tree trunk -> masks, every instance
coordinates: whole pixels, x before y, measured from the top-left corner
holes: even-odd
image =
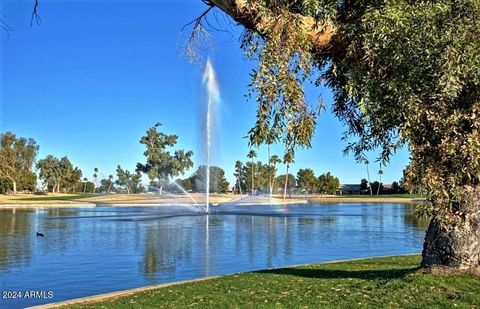
[[[159,195],[162,195],[163,193],[163,185],[164,184],[160,185],[159,190]]]
[[[253,157],[251,163],[252,161],[252,195],[254,195],[254,170],[255,170],[254,166]]]
[[[370,179],[368,164],[366,164],[367,174],[368,182],[370,193],[370,195],[373,195],[372,190]]]
[[[289,166],[287,163],[286,174],[285,181],[284,190],[283,199],[285,202],[287,188],[288,184],[288,177],[289,179],[288,174]]]
[[[112,182],[109,183],[108,193],[110,193],[111,188],[112,184]]]
[[[480,268],[480,211],[476,210],[475,212],[468,215],[458,223],[454,224],[447,224],[441,225],[437,219],[432,219],[428,228],[425,238],[422,255],[422,267],[443,266],[453,267],[467,269],[476,269]]]
[[[16,181],[12,180],[13,192],[13,194],[17,194],[17,185]]]
[[[87,192],[86,191],[86,181],[84,184],[84,188],[83,193]]]

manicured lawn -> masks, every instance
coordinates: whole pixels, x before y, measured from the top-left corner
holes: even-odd
[[[380,308],[384,307],[439,308],[480,308],[480,276],[471,274],[462,274],[448,275],[432,274],[418,268],[420,257],[416,255],[369,259],[295,267],[232,275],[209,280],[175,285],[142,292],[129,296],[101,302],[73,306],[69,308],[234,308],[320,308],[331,307],[346,308],[359,307]]]

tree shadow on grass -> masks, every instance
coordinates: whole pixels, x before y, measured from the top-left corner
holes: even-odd
[[[396,269],[376,270],[342,270],[320,269],[290,268],[283,268],[259,271],[257,273],[270,274],[274,274],[289,275],[308,278],[327,279],[346,279],[351,278],[367,280],[377,280],[398,279],[403,278],[412,273],[417,271],[422,268],[420,267]]]

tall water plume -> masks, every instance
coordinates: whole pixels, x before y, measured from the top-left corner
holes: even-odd
[[[205,148],[206,178],[205,182],[206,186],[206,208],[208,214],[209,208],[210,178],[210,170],[212,142],[212,116],[214,104],[220,104],[220,97],[219,88],[214,69],[210,58],[208,58],[205,67],[203,74],[203,83],[206,90],[207,94],[205,125]]]

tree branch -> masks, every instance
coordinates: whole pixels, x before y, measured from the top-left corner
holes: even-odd
[[[245,27],[262,35],[266,33],[267,31],[275,22],[274,20],[261,19],[257,13],[252,11],[247,8],[247,0],[208,0],[206,3],[211,6],[215,6],[230,16],[237,22]],[[317,20],[312,17],[305,16],[301,16],[302,24],[302,31],[311,38],[313,48],[318,52],[324,51],[330,47],[333,35],[336,33],[336,29],[331,25],[321,20]],[[289,13],[293,15],[298,13]]]

